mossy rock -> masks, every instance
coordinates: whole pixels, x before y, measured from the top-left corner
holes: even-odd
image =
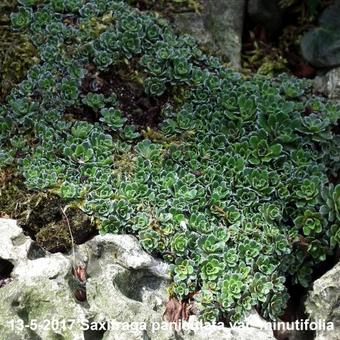
[[[72,249],[72,242],[68,225],[64,217],[60,220],[54,220],[47,224],[45,224],[36,232],[35,237],[38,244],[39,245],[50,252],[54,253],[59,251],[64,253]],[[75,244],[83,243],[98,233],[95,224],[91,222],[90,218],[78,209],[67,209],[67,214]],[[30,218],[29,222],[31,226],[34,226],[35,220]],[[39,211],[35,211],[35,215],[39,215]],[[51,207],[51,211],[54,212],[54,207]],[[47,215],[49,211],[45,211]]]
[[[37,241],[38,246],[53,253],[58,251],[63,252],[71,251],[72,246],[72,242],[68,225],[62,210],[66,204],[61,198],[56,195],[27,190],[21,177],[13,176],[8,169],[2,172],[3,176],[3,182],[0,191],[0,215],[18,219],[19,223],[30,237]],[[66,213],[75,243],[80,244],[86,241],[98,233],[95,223],[90,217],[77,208],[69,208]]]

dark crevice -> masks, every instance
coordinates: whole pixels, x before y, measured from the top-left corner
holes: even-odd
[[[280,316],[280,320],[287,322],[294,322],[298,320],[302,320],[309,319],[309,317],[306,313],[305,308],[305,302],[309,292],[312,288],[312,284],[321,277],[327,272],[332,269],[339,259],[339,250],[331,256],[327,256],[326,260],[314,266],[313,269],[311,284],[309,287],[304,287],[299,284],[294,284],[291,276],[288,277],[286,281],[286,285],[289,296],[289,298],[286,309],[283,315]],[[315,331],[305,330],[298,333],[291,331],[274,331],[274,336],[280,340],[284,340],[295,339],[297,335],[299,340],[307,340],[315,338]]]
[[[332,256],[327,256],[326,260],[317,264],[313,267],[312,282],[316,281],[320,278],[330,270],[339,262],[340,254],[340,249],[338,248],[334,253]]]
[[[304,34],[317,25],[318,19],[325,8],[332,3],[332,0],[322,0],[318,1],[291,1],[291,6],[279,6],[277,1],[263,1],[262,4],[264,11],[259,9],[256,13],[249,13],[248,9],[245,14],[243,29],[242,50],[243,67],[249,68],[254,73],[258,72],[264,64],[276,64],[279,68],[273,72],[278,73],[288,72],[300,78],[314,78],[317,72],[317,68],[307,62],[303,57],[299,41]],[[314,12],[309,12],[308,4],[313,2],[316,6]],[[269,13],[271,13],[271,19],[269,19]],[[279,66],[281,63],[281,70]]]
[[[134,124],[138,127],[150,127],[154,128],[158,126],[161,120],[161,112],[165,104],[169,99],[169,90],[159,97],[153,96],[149,96],[144,92],[144,88],[142,84],[136,81],[129,80],[130,76],[126,78],[126,72],[130,71],[124,68],[119,70],[118,69],[100,73],[99,77],[104,80],[105,84],[110,87],[111,92],[113,92],[117,95],[119,106],[123,113],[128,119],[130,123]]]
[[[9,278],[12,271],[13,270],[14,266],[10,261],[2,259],[0,259],[0,278]]]
[[[137,81],[135,72],[138,68],[138,58],[130,60],[129,64],[124,63],[105,71],[99,72],[93,64],[88,64],[86,67],[88,72],[82,83],[81,92],[85,96],[88,92],[102,93],[106,98],[114,94],[117,96],[118,106],[124,116],[128,119],[128,123],[135,125],[140,130],[147,127],[156,128],[161,121],[161,113],[164,106],[170,99],[172,90],[169,87],[162,96],[150,96],[145,93],[144,89],[142,75]],[[83,120],[92,123],[98,122],[100,118],[100,109],[95,110],[85,105],[67,108],[64,113],[64,117],[67,119]]]
[[[65,110],[64,114],[65,118],[71,117],[76,120],[82,120],[86,121],[90,123],[94,123],[99,121],[99,112],[94,111],[91,107],[85,105],[81,107],[70,107]]]
[[[82,93],[86,94],[90,92],[102,93],[107,97],[113,94],[117,95],[118,105],[130,124],[134,124],[138,128],[153,127],[157,127],[161,121],[161,112],[166,102],[170,99],[170,88],[162,96],[150,96],[145,93],[142,78],[136,79],[135,71],[138,70],[138,58],[130,60],[129,64],[121,64],[106,71],[99,72],[92,64],[87,65],[88,74],[83,81],[81,89]],[[93,123],[99,121],[100,115],[98,110],[96,111],[88,107],[82,106],[83,107],[69,108],[64,115],[69,115],[78,120],[85,120]]]
[[[11,281],[11,274],[14,268],[13,264],[9,261],[8,260],[0,259],[0,289]]]
[[[304,307],[308,292],[311,287],[303,287],[302,285],[293,283],[292,277],[290,275],[286,281],[286,285],[289,296],[289,299],[284,314],[279,317],[279,321],[282,321],[286,323],[293,323],[297,321],[309,319],[309,317],[306,313]],[[286,330],[273,330],[274,337],[279,340],[288,340],[292,339],[307,340],[315,338],[315,331],[307,330],[292,330],[294,331]]]

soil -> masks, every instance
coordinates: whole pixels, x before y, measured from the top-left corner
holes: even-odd
[[[138,70],[137,64],[138,60],[137,58],[128,64],[123,63],[104,72],[98,71],[95,66],[91,64],[87,65],[88,73],[83,82],[81,90],[84,95],[90,92],[101,93],[106,96],[110,96],[114,93],[117,97],[119,107],[123,114],[128,120],[129,123],[134,125],[140,131],[147,128],[157,128],[162,120],[161,113],[165,104],[170,101],[173,96],[171,88],[168,88],[164,94],[158,97],[154,96],[150,96],[145,93],[142,81],[142,75],[137,80],[135,70]],[[99,121],[100,115],[99,110],[95,110],[85,105],[80,107],[71,107],[66,110],[64,116],[70,116],[74,119],[79,120],[85,120],[93,123]]]
[[[58,196],[49,195],[43,198],[30,214],[28,219],[21,225],[24,230],[30,237],[36,241],[38,245],[52,253],[59,252],[66,253],[71,250],[72,244],[68,227],[67,221],[62,213],[61,208],[65,206]],[[69,208],[66,213],[70,225],[75,244],[81,244],[98,234],[97,228],[91,221],[89,217],[78,209],[74,208]]]
[[[143,85],[136,81],[131,80],[132,76],[129,77],[129,72],[127,75],[124,70],[117,70],[117,69],[112,72],[106,72],[99,75],[108,85],[111,91],[113,91],[117,96],[119,102],[120,108],[125,116],[128,118],[129,122],[139,127],[144,128],[148,127],[153,128],[157,127],[161,121],[161,112],[165,103],[169,101],[170,93],[169,88],[161,97],[149,96],[145,94]],[[131,75],[132,70],[129,70]]]
[[[0,181],[0,217],[12,218],[18,220],[18,225],[23,228],[25,234],[36,241],[36,245],[44,250],[54,253],[58,252],[67,253],[71,251],[72,245],[70,234],[67,222],[61,210],[68,204],[61,200],[58,196],[48,193],[40,193],[28,190],[26,188],[22,177],[16,176],[7,170],[7,176]],[[84,214],[80,209],[74,208],[69,208],[66,212],[74,240],[75,244],[81,244],[98,234],[97,228],[88,215]]]

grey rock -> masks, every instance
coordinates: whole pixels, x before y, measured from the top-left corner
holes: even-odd
[[[302,37],[301,43],[301,48],[303,56],[308,62],[317,67],[332,67],[336,66],[340,64],[340,36],[339,31],[332,28],[325,28],[321,27],[308,32]]]
[[[189,34],[196,38],[199,43],[204,49],[209,50],[214,53],[217,48],[213,40],[211,32],[209,32],[206,26],[204,14],[201,14],[193,12],[186,12],[184,13],[179,13],[175,16],[174,21],[174,26],[177,31],[183,33]]]
[[[339,14],[340,8],[340,0],[335,0],[333,4],[327,7],[323,12],[319,19],[319,22],[320,26],[326,27],[330,27],[330,26],[339,28],[340,26],[340,18]]]
[[[168,268],[166,264],[156,260],[142,250],[134,237],[127,235],[109,235],[96,237],[76,249],[77,263],[86,265],[88,277],[86,285],[87,297],[87,302],[79,303],[74,296],[74,278],[72,274],[72,265],[73,255],[68,256],[59,253],[53,254],[47,253],[45,257],[29,259],[28,255],[33,242],[24,236],[22,231],[13,220],[0,219],[0,259],[5,259],[13,263],[12,280],[0,289],[0,339],[57,339],[58,334],[66,339],[84,339],[85,328],[92,323],[105,322],[113,320],[117,322],[144,322],[149,325],[153,322],[161,322],[162,315],[167,298]],[[62,327],[65,321],[73,323],[72,327]],[[51,329],[53,319],[58,329]],[[22,327],[23,323],[32,327]],[[128,331],[126,339],[131,338]],[[37,329],[35,324],[41,325]]]
[[[146,268],[153,275],[161,277],[165,279],[169,279],[168,266],[164,263],[155,259],[144,251],[142,250],[138,241],[133,235],[119,235],[107,234],[103,236],[100,235],[78,247],[78,251],[85,261],[88,261],[89,270],[93,270],[92,265],[93,260],[96,266],[96,261],[98,260],[100,265],[102,266],[106,264],[112,264],[112,259],[114,259],[115,263],[125,268],[133,270]]]
[[[33,243],[31,239],[23,234],[22,229],[17,226],[16,221],[9,219],[1,219],[0,228],[1,241],[0,254],[1,259],[10,261],[14,265],[26,259],[28,255],[30,249]]]
[[[337,265],[313,283],[313,288],[308,297],[305,304],[306,311],[315,322],[319,322],[319,320],[326,323],[331,322],[335,330],[328,329],[330,330],[316,329],[316,340],[333,340],[340,339],[340,262]]]
[[[212,1],[206,0],[203,3],[203,9],[201,14],[197,13],[180,13],[175,16],[174,21],[174,25],[177,31],[190,34],[196,38],[202,48],[206,50],[212,54],[217,55],[228,61],[236,68],[240,68],[240,60],[242,40],[243,23],[245,7],[245,0],[216,0]]]
[[[301,40],[301,48],[303,56],[308,62],[317,67],[332,67],[340,65],[340,1],[335,1],[337,2],[325,9],[319,20],[319,27],[312,29],[303,36]]]
[[[284,12],[279,6],[277,1],[269,0],[248,0],[247,12],[249,17],[254,23],[258,24],[262,24],[267,30],[270,34],[274,34],[282,28],[283,22],[283,16]]]
[[[40,252],[32,252],[39,257],[35,258],[30,250],[34,244],[29,238],[25,237],[22,231],[13,220],[0,219],[0,259],[10,261],[14,266],[10,279],[0,290],[0,339],[21,340],[52,340],[56,339],[73,340],[95,339],[114,340],[140,340],[149,339],[153,340],[198,339],[250,339],[254,338],[273,340],[272,330],[261,330],[262,320],[256,312],[252,312],[246,321],[249,322],[250,328],[229,328],[218,326],[205,326],[197,328],[198,322],[196,316],[191,316],[189,322],[183,323],[183,330],[178,330],[173,324],[163,321],[162,317],[168,297],[169,275],[168,266],[143,251],[136,239],[130,235],[111,235],[97,236],[76,248],[75,261],[73,255],[53,254],[47,253],[42,257]],[[74,278],[72,272],[73,261],[86,267],[87,272],[86,289],[87,300],[83,302],[76,301],[74,294]]]
[[[328,97],[329,99],[340,100],[340,68],[334,68],[325,74],[317,76],[314,81],[314,86],[317,91],[322,93]]]

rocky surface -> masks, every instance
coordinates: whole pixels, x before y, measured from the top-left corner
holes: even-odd
[[[319,26],[311,30],[304,35],[301,41],[301,47],[304,58],[313,65],[317,67],[332,67],[340,65],[340,0],[336,0],[334,4],[325,9],[319,20]]]
[[[328,97],[329,99],[338,100],[340,101],[340,67],[336,68],[335,68],[324,74],[316,77],[314,82],[315,86],[315,88],[317,91],[322,93]]]
[[[0,339],[22,340],[26,339],[33,340],[38,339],[47,340],[62,339],[69,340],[102,339],[106,340],[161,339],[196,339],[273,339],[272,331],[259,329],[262,322],[257,313],[253,312],[249,318],[250,328],[227,328],[219,326],[206,326],[196,329],[198,324],[195,316],[190,317],[189,323],[185,323],[182,330],[177,330],[168,323],[163,321],[162,317],[168,297],[167,292],[169,281],[167,265],[155,259],[143,251],[135,237],[128,235],[112,235],[98,236],[76,248],[76,258],[59,253],[53,254],[38,249],[33,241],[25,236],[14,220],[0,219],[0,258],[3,263],[10,262],[13,266],[10,277],[0,290]],[[75,298],[76,280],[72,273],[72,261],[86,268],[86,301],[81,302]]]
[[[240,68],[241,53],[243,22],[245,7],[245,0],[213,0],[215,1],[204,0],[201,13],[190,12],[176,14],[174,21],[174,25],[178,32],[190,34],[196,38],[200,44],[202,48],[208,51],[212,54],[220,56],[236,68]]]
[[[340,262],[336,266],[320,278],[314,282],[313,289],[310,293],[305,304],[306,308],[306,311],[315,322],[323,321],[327,324],[329,322],[333,323],[334,330],[324,330],[320,329],[316,330],[316,340],[333,340],[340,339]]]

